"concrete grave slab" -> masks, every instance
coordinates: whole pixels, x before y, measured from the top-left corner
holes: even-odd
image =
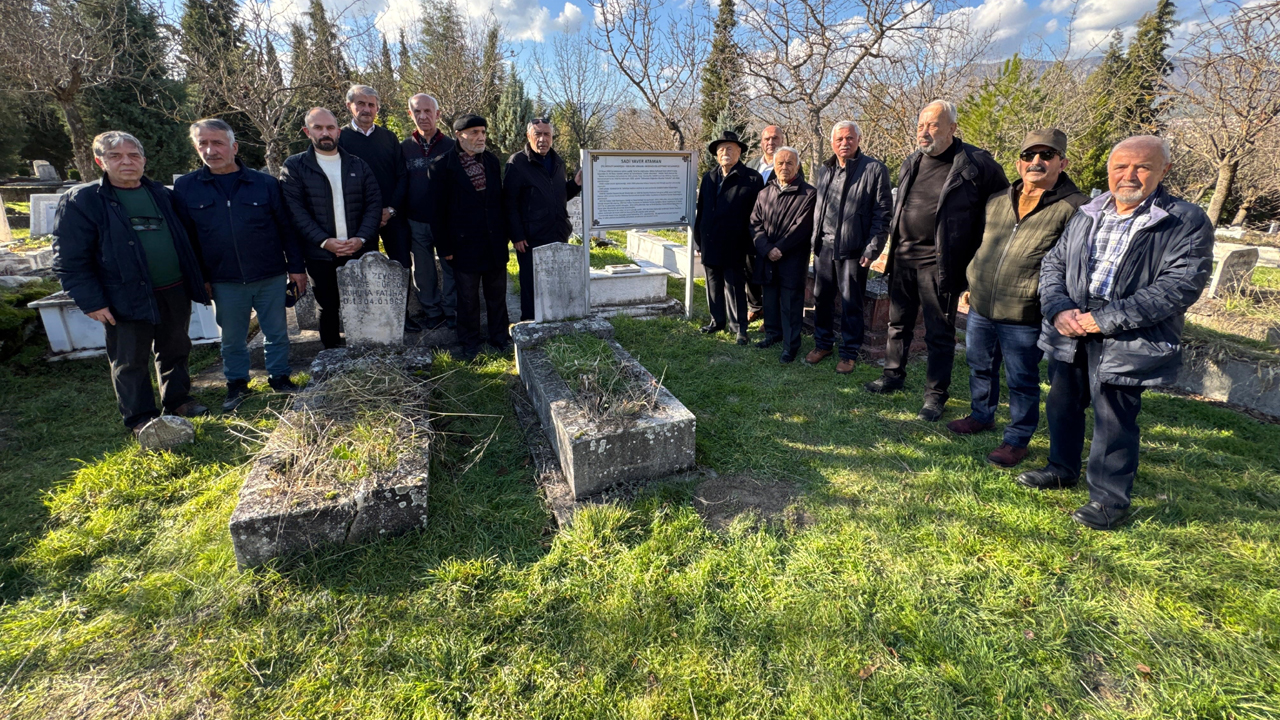
[[[586,262],[582,247],[563,243],[553,243],[532,249],[535,322],[556,322],[574,318],[582,318],[589,314],[586,293]]]
[[[688,275],[688,253],[685,245],[667,240],[657,235],[637,230],[630,230],[627,234],[626,254],[633,259],[642,259],[663,267],[674,274],[684,277]],[[700,255],[695,252],[694,261],[694,278],[705,277]]]
[[[593,309],[610,307],[656,303],[667,300],[667,279],[672,273],[667,269],[647,260],[637,259],[635,264],[639,266],[639,271],[625,274],[614,274],[601,270],[592,270],[590,275],[591,283],[591,304]]]
[[[1252,276],[1259,259],[1259,252],[1257,248],[1251,247],[1230,252],[1217,263],[1210,280],[1208,291],[1209,297],[1226,297],[1239,294],[1252,284]]]
[[[30,237],[34,238],[52,233],[55,225],[57,205],[63,193],[38,193],[30,195]]]

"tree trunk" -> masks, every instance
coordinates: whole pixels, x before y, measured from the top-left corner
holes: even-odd
[[[94,161],[92,149],[92,140],[89,136],[82,116],[74,98],[68,99],[57,98],[57,102],[64,114],[73,150],[74,160],[82,181],[86,182],[97,179],[100,175],[98,168]]]
[[[1232,225],[1237,226],[1243,226],[1249,212],[1252,208],[1253,202],[1253,198],[1245,198],[1241,204],[1232,222]]]
[[[672,136],[673,146],[675,150],[683,151],[685,148],[685,139],[683,131],[678,123],[668,118],[664,118],[667,126]]]
[[[275,177],[280,177],[282,162],[281,142],[278,136],[273,135],[268,137],[264,137],[265,153],[265,161],[268,173]]]
[[[1231,191],[1239,163],[1238,159],[1233,158],[1221,160],[1218,169],[1218,176],[1213,195],[1207,212],[1210,221],[1213,225],[1217,226],[1225,203]]]
[[[822,124],[820,111],[810,111],[810,130],[812,134],[813,142],[811,153],[811,159],[812,175],[809,179],[810,182],[816,182],[817,173],[817,169],[823,160],[824,144],[826,138]]]

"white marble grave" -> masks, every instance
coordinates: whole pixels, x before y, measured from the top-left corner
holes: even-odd
[[[553,322],[576,318],[587,317],[589,310],[586,293],[587,276],[585,266],[586,260],[582,247],[563,243],[553,243],[532,249],[533,265],[535,322]]]
[[[338,268],[337,276],[341,305],[340,313],[348,347],[373,346],[397,346],[403,344],[405,313],[409,283],[409,271],[398,263],[375,251],[368,253]]]
[[[30,237],[35,238],[52,233],[54,228],[57,206],[63,193],[38,193],[30,195]]]

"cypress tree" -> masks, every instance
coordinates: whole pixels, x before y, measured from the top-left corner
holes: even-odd
[[[1160,118],[1165,104],[1159,100],[1159,88],[1163,80],[1173,69],[1173,65],[1166,55],[1173,32],[1176,26],[1175,7],[1171,0],[1159,0],[1155,8],[1139,20],[1136,33],[1129,45],[1125,61],[1124,88],[1127,106],[1122,108],[1119,119],[1126,135],[1157,133],[1161,128]]]
[[[499,26],[494,25],[489,28],[484,45],[480,68],[483,86],[479,110],[479,114],[487,118],[494,118],[506,87],[501,51],[501,34]],[[521,94],[523,97],[523,85],[521,84]]]
[[[702,73],[702,96],[700,105],[701,135],[703,143],[707,143],[727,130],[735,132],[746,142],[746,114],[742,100],[743,91],[741,51],[732,36],[737,24],[734,0],[720,0],[717,17],[714,22],[714,36],[711,49]],[[703,157],[702,164],[704,171],[715,163],[714,158]]]
[[[513,68],[504,85],[494,117],[490,122],[490,149],[501,158],[505,158],[511,154],[520,151],[526,143],[525,132],[528,121],[534,117],[534,107],[532,99],[526,96],[524,85]]]

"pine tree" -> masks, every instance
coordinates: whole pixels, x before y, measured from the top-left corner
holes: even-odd
[[[310,26],[310,40],[304,78],[311,87],[310,94],[314,106],[326,107],[338,117],[340,125],[347,116],[345,110],[345,94],[349,84],[350,71],[339,47],[335,26],[324,8],[322,0],[311,0],[307,14]]]
[[[480,69],[483,80],[483,87],[480,106],[476,112],[487,118],[494,118],[506,87],[501,50],[501,29],[496,24],[489,28],[484,45]],[[520,84],[522,94],[524,85]]]
[[[1122,106],[1119,118],[1124,135],[1153,134],[1161,129],[1160,117],[1165,106],[1159,99],[1159,87],[1164,77],[1172,71],[1173,65],[1166,55],[1170,45],[1169,41],[1176,26],[1175,7],[1171,0],[1159,0],[1155,9],[1145,15],[1139,20],[1136,33],[1129,45],[1125,60],[1124,87],[1127,106]]]
[[[258,129],[242,114],[227,107],[224,88],[218,86],[228,77],[233,77],[245,66],[247,50],[242,32],[236,24],[238,7],[234,0],[185,0],[181,22],[180,48],[186,63],[188,103],[187,114],[193,118],[217,117],[229,123],[239,144],[239,156],[248,167],[261,167],[265,161],[265,149]]]
[[[1100,64],[1086,80],[1087,100],[1090,106],[1091,123],[1077,142],[1073,137],[1070,149],[1080,154],[1073,158],[1071,172],[1078,186],[1087,193],[1094,188],[1106,190],[1108,186],[1106,164],[1110,149],[1119,138],[1120,126],[1117,99],[1125,95],[1124,89],[1127,67],[1123,50],[1123,35],[1116,31]]]
[[[734,0],[720,0],[718,14],[714,24],[714,36],[710,53],[702,73],[702,94],[700,113],[703,143],[707,143],[719,136],[726,130],[735,132],[745,140],[747,114],[742,101],[743,91],[741,50],[733,39],[733,33],[737,24]],[[714,158],[704,157],[702,163],[704,171],[715,163]]]
[[[966,141],[989,151],[1002,166],[1010,179],[1018,178],[1016,160],[1025,134],[1035,123],[1040,109],[1046,101],[1035,71],[1025,67],[1021,58],[1017,54],[1003,63],[997,76],[986,80],[960,104],[958,110],[960,131]]]
[[[516,72],[512,69],[503,88],[494,116],[490,122],[489,145],[491,150],[500,157],[504,159],[511,154],[520,151],[526,143],[526,128],[528,121],[534,117],[534,107],[532,99],[526,96],[523,82],[519,78]]]

